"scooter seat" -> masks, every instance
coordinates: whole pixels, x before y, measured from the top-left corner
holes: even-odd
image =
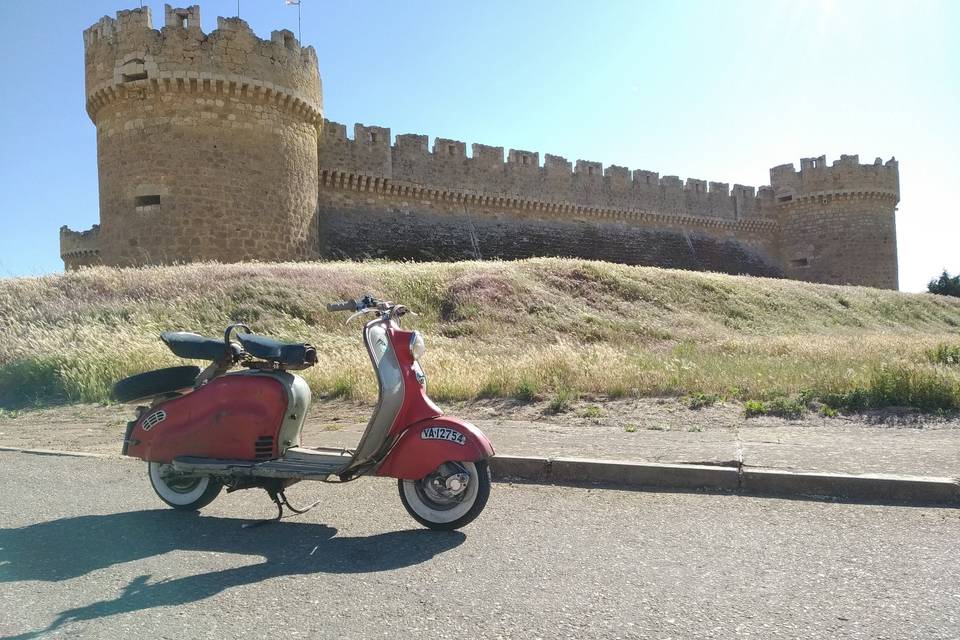
[[[281,364],[290,365],[313,364],[317,362],[316,350],[313,346],[303,343],[284,343],[268,337],[247,333],[236,335],[238,339],[246,352],[253,357],[277,362]]]
[[[193,332],[163,332],[160,337],[175,355],[184,358],[191,359],[215,361],[219,360],[227,354],[227,347],[223,339],[219,339],[202,336]]]

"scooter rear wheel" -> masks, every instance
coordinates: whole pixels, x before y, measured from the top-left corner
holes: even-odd
[[[457,474],[452,462],[445,464],[421,480],[398,480],[398,486],[401,500],[408,513],[422,525],[435,530],[456,530],[466,525],[477,517],[486,505],[490,491],[491,480],[487,460],[454,463],[466,470],[469,476],[465,488],[460,492],[452,491],[444,479]]]
[[[222,489],[222,484],[217,480],[208,476],[192,476],[180,477],[168,474],[171,466],[156,462],[148,462],[148,473],[152,487],[160,499],[173,508],[183,510],[197,510],[208,505],[218,496]]]

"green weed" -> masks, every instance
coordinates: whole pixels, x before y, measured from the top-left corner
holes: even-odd
[[[589,405],[577,411],[577,415],[584,418],[597,419],[606,415],[606,412],[600,407],[596,405]]]
[[[934,348],[927,351],[926,354],[930,362],[935,364],[950,365],[960,365],[960,344],[953,344],[941,343]]]
[[[709,393],[699,393],[683,398],[683,402],[688,408],[696,410],[711,406],[721,401],[721,397],[717,394]]]
[[[561,387],[555,392],[548,405],[547,411],[554,414],[563,413],[569,411],[578,398],[578,393],[572,389],[565,387]]]
[[[746,402],[744,408],[746,417],[753,417],[763,415],[767,415],[781,417],[789,419],[797,419],[803,416],[807,411],[806,405],[797,399],[780,396],[766,401],[754,400],[750,400]]]
[[[527,401],[531,401],[535,399],[539,391],[539,386],[534,380],[524,377],[519,380],[513,390],[512,396],[518,400]]]

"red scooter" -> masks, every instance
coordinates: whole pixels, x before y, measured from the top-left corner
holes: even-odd
[[[148,461],[149,478],[157,495],[173,508],[195,510],[208,505],[220,492],[251,488],[265,488],[277,506],[279,520],[285,508],[301,513],[286,501],[285,488],[301,480],[347,482],[366,475],[397,477],[401,502],[414,519],[432,529],[453,530],[468,524],[483,510],[490,492],[490,475],[487,459],[495,454],[490,442],[473,424],[445,415],[426,395],[426,379],[419,362],[426,348],[421,333],[400,329],[400,319],[411,312],[405,306],[367,297],[328,305],[328,311],[351,311],[350,320],[369,314],[376,316],[363,327],[363,338],[379,383],[379,401],[355,450],[302,447],[301,432],[312,396],[306,381],[290,372],[315,365],[317,351],[308,344],[284,343],[250,333],[245,325],[235,324],[228,327],[222,340],[184,332],[164,332],[160,338],[179,357],[212,362],[203,372],[196,366],[175,367],[147,372],[117,382],[113,397],[122,402],[140,403],[136,419],[127,424],[122,454]]]

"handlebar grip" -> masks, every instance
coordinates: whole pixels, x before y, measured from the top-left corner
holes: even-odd
[[[354,300],[348,300],[337,303],[328,303],[326,306],[327,311],[332,312],[345,311],[349,311],[353,312],[357,310],[357,302]]]

